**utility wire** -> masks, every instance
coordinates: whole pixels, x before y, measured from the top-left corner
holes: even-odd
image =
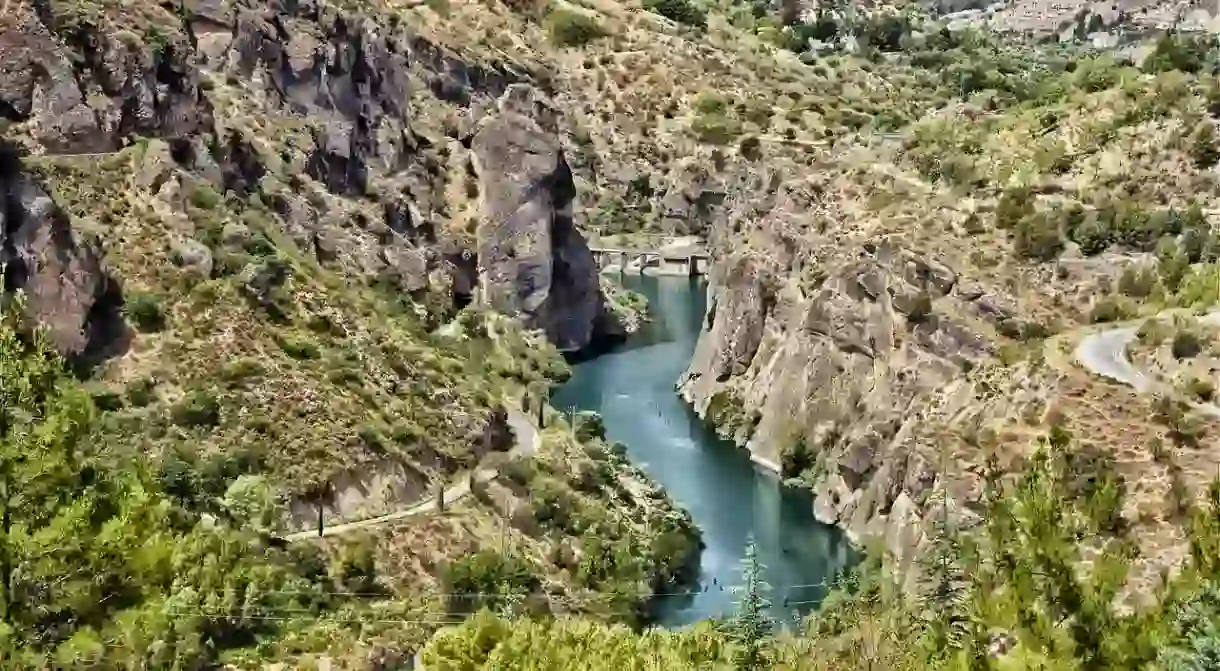
[[[247,592],[252,591],[258,594],[276,595],[323,596],[378,599],[391,599],[441,597],[466,598],[497,597],[506,596],[501,592],[431,592],[415,595],[400,595],[384,592],[356,592],[334,591],[292,590],[267,590],[249,589],[230,587],[217,591],[222,592]],[[596,592],[602,595],[663,597],[695,595],[712,591],[712,587],[719,591],[726,591],[742,589],[746,586],[739,584],[718,584],[706,585],[704,589],[693,589],[671,592],[637,592],[624,590],[602,591]],[[771,585],[771,591],[836,587],[845,581],[825,581],[813,583]],[[555,598],[572,598],[571,595],[555,595]]]

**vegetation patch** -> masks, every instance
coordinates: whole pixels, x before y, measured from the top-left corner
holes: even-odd
[[[594,40],[604,37],[609,34],[595,17],[583,12],[560,8],[553,8],[545,18],[545,26],[552,40],[557,44],[562,46],[577,47],[582,46]]]

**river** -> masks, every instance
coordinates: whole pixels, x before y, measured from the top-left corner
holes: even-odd
[[[702,553],[698,587],[693,596],[662,596],[656,604],[656,623],[665,626],[678,626],[731,613],[738,597],[733,588],[741,582],[741,557],[749,538],[754,537],[765,580],[771,585],[772,616],[784,624],[815,607],[828,591],[823,585],[856,559],[851,547],[839,529],[815,521],[809,492],[782,485],[777,475],[754,464],[746,451],[718,438],[675,393],[674,386],[693,354],[706,306],[705,282],[683,278],[627,276],[624,285],[647,296],[653,323],[615,350],[574,366],[573,376],[551,400],[555,407],[596,411],[602,415],[609,439],[625,444],[630,458],[664,486],[673,498],[691,513],[706,546]]]

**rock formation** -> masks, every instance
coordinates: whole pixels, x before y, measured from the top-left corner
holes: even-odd
[[[975,416],[981,410],[970,373],[995,358],[998,332],[1015,333],[1032,327],[1019,321],[1008,299],[960,276],[957,253],[903,233],[858,235],[817,225],[818,218],[847,214],[825,212],[834,202],[817,176],[784,181],[766,197],[733,203],[734,215],[712,238],[721,255],[709,278],[709,310],[692,362],[679,384],[679,393],[723,434],[749,450],[755,459],[788,476],[801,476],[816,494],[815,515],[822,521],[840,525],[856,538],[882,538],[898,555],[907,557],[922,537],[921,519],[933,491],[950,483],[940,466],[946,446],[933,437],[949,423]],[[953,495],[964,495],[978,484],[958,471],[952,479]],[[1024,392],[1010,396],[1013,406],[1030,401]]]
[[[572,202],[576,194],[572,174],[553,132],[544,130],[546,112],[530,87],[514,84],[499,102],[499,113],[479,125],[472,142],[474,168],[479,180],[483,217],[479,227],[478,256],[482,289],[488,304],[507,314],[520,314],[531,325],[542,329],[561,350],[578,350],[600,337],[622,334],[621,328],[607,310],[597,277],[598,269],[589,248],[574,224]]]
[[[70,226],[68,219],[41,185],[22,169],[19,159],[9,150],[0,149],[0,262],[4,268],[4,285],[7,290],[23,289],[26,296],[25,310],[34,322],[45,327],[57,348],[65,354],[85,360],[114,353],[125,345],[127,330],[119,313],[122,299],[118,284],[103,268],[99,253],[93,242],[79,239]]]

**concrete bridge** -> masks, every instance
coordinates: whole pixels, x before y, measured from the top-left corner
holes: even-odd
[[[692,247],[678,248],[633,249],[614,247],[591,246],[590,250],[600,270],[604,270],[611,266],[617,266],[618,273],[625,273],[633,264],[642,275],[646,268],[656,268],[661,274],[694,276],[707,274],[710,264],[710,255],[704,250]]]

